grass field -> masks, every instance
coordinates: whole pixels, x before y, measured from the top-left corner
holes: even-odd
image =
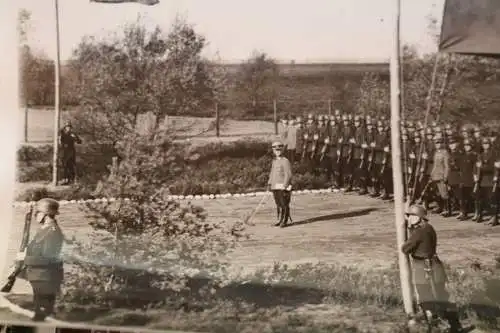
[[[273,136],[274,130],[274,125],[272,122],[260,121],[249,121],[225,120],[221,125],[220,132],[221,136],[217,138],[213,126],[214,118],[175,117],[173,116],[167,118],[167,123],[170,128],[179,129],[188,129],[182,134],[186,136],[193,136],[190,140],[194,142],[228,141],[235,140],[245,137],[261,138],[265,139]],[[33,144],[52,144],[54,125],[54,114],[53,110],[47,109],[29,109],[27,118],[28,130],[28,143]],[[20,140],[24,142],[25,117],[24,112],[22,109],[19,113],[19,120],[18,125],[20,136]],[[70,115],[70,111],[63,111],[61,116],[63,124]],[[143,124],[146,128],[147,117],[144,117],[145,120]]]
[[[240,247],[232,255],[232,269],[251,273],[279,262],[294,266],[319,263],[326,264],[372,276],[382,275],[393,267],[396,261],[396,251],[393,210],[392,204],[361,196],[331,193],[296,195],[292,201],[292,214],[295,224],[285,229],[274,228],[270,226],[274,221],[275,209],[271,199],[259,210],[254,219],[255,226],[249,227],[250,239],[242,242]],[[401,309],[388,312],[372,304],[341,304],[318,300],[313,298],[305,298],[284,310],[279,307],[264,310],[263,320],[277,321],[286,326],[293,320],[328,324],[331,329],[323,332],[341,332],[345,330],[355,332],[397,332],[403,319]],[[499,249],[500,229],[470,222],[459,222],[453,219],[435,217],[431,220],[437,230],[439,239],[439,255],[456,270],[470,271],[471,265],[478,262],[485,266],[493,265]],[[210,218],[228,221],[240,220],[249,214],[258,203],[260,197],[249,197],[197,202],[207,210]],[[76,205],[62,206],[60,221],[66,236],[81,239],[90,231],[88,220]],[[201,330],[200,322],[215,319],[206,312],[201,319],[188,313],[182,320],[191,323],[181,326],[179,317],[175,320],[168,314],[159,312],[150,314],[148,327]],[[21,235],[24,209],[15,207],[13,236],[9,246],[9,259],[14,258]],[[452,294],[461,295],[468,292],[469,284],[454,284]],[[115,313],[98,320],[94,324],[108,324],[114,321],[119,314]],[[27,285],[20,283],[13,293],[27,293]],[[376,286],[360,285],[360,290],[373,290]],[[362,330],[373,325],[375,330]],[[259,332],[263,328],[257,325],[255,329]],[[297,330],[287,332],[314,332]],[[358,330],[348,330],[355,325]],[[300,296],[288,295],[293,299]],[[273,316],[271,311],[279,311]]]

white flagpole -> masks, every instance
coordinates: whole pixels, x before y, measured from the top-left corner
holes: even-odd
[[[395,225],[396,229],[398,257],[401,285],[403,301],[406,315],[414,315],[412,285],[409,258],[400,250],[406,239],[406,223],[404,217],[404,212],[405,208],[404,203],[403,172],[401,162],[400,129],[401,96],[400,53],[400,22],[401,0],[394,0],[396,11],[394,19],[393,36],[393,45],[390,62],[391,114],[391,142],[394,190],[395,216]]]
[[[55,12],[56,34],[56,50],[55,73],[55,88],[54,123],[53,146],[53,165],[52,182],[53,186],[57,186],[58,182],[58,167],[59,145],[60,115],[60,43],[59,20],[59,5],[58,0],[54,0],[55,2]]]

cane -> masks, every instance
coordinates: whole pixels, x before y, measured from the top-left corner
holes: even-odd
[[[254,217],[257,212],[266,201],[266,200],[268,196],[271,192],[267,191],[265,194],[262,198],[258,204],[252,212],[244,221],[244,223],[249,225],[253,226],[256,224],[250,222]]]

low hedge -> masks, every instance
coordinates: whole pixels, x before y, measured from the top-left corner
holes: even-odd
[[[169,181],[169,188],[172,194],[185,195],[236,193],[242,193],[265,189],[272,160],[272,155],[269,143],[262,141],[255,141],[241,140],[236,142],[226,143],[213,143],[191,149],[189,157],[181,156],[186,164],[175,178]],[[79,146],[77,158],[80,186],[71,190],[67,190],[63,193],[47,192],[53,197],[64,195],[64,199],[71,200],[89,197],[99,180],[108,174],[107,166],[111,163],[112,147],[103,145]],[[47,146],[36,148],[23,146],[18,153],[18,182],[51,181],[51,167],[52,149]],[[325,175],[315,175],[307,165],[298,163],[293,166],[294,179],[293,183],[294,189],[313,189],[324,188],[331,184]],[[29,196],[24,192],[16,199],[23,200]]]

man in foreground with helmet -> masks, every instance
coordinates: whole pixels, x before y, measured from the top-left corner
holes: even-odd
[[[25,270],[25,277],[30,283],[33,289],[34,316],[32,321],[44,321],[46,317],[54,312],[55,301],[64,277],[63,264],[60,255],[64,239],[63,234],[55,218],[59,210],[59,203],[55,200],[48,198],[44,198],[37,202],[35,210],[35,219],[41,226],[27,247],[25,252],[18,253],[17,260],[24,260]]]
[[[268,182],[268,186],[273,194],[277,208],[278,221],[273,225],[276,226],[285,227],[290,218],[290,214],[291,186],[292,172],[291,165],[288,159],[282,155],[284,146],[283,143],[277,141],[272,144],[273,153],[275,157],[272,163],[271,169]]]
[[[402,246],[402,252],[412,257],[412,271],[415,290],[418,304],[424,312],[428,320],[433,317],[438,316],[448,321],[451,333],[458,333],[464,331],[459,321],[457,310],[449,301],[449,295],[446,289],[447,276],[443,264],[437,255],[437,235],[435,230],[432,225],[428,223],[427,211],[423,206],[417,205],[413,205],[406,212],[406,218],[410,234],[409,238]]]

